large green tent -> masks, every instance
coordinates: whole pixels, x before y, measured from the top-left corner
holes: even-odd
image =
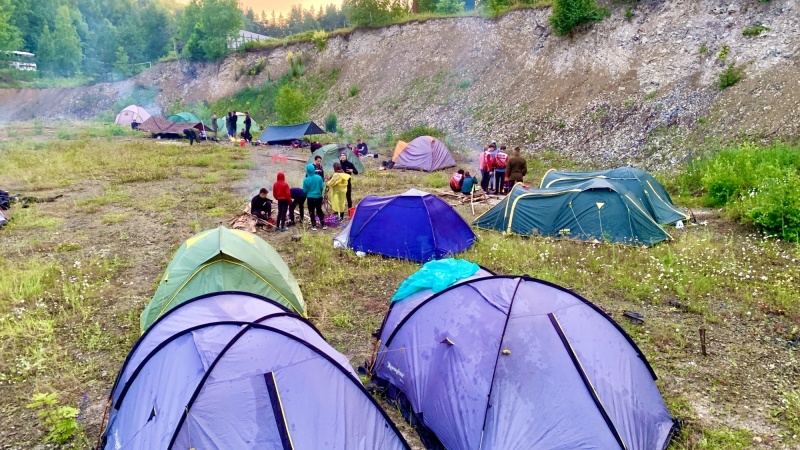
[[[236,135],[239,136],[241,132],[246,128],[244,122],[246,115],[242,112],[233,113],[237,116]],[[225,133],[227,130],[225,122],[226,114],[217,119],[217,126],[220,133]],[[251,115],[251,126],[250,131],[251,135],[256,135],[261,129]]]
[[[620,167],[610,170],[590,172],[559,172],[552,169],[545,174],[540,185],[541,188],[564,188],[579,184],[589,179],[596,178],[605,179],[615,184],[621,184],[637,197],[657,223],[662,225],[671,224],[681,220],[689,220],[687,212],[675,206],[665,188],[648,172],[632,167]]]
[[[315,157],[320,155],[323,159],[323,169],[327,175],[327,173],[333,173],[333,164],[339,161],[340,155],[343,151],[347,156],[348,160],[352,162],[358,172],[363,173],[365,169],[360,160],[348,147],[335,144],[329,144],[320,148],[313,152],[308,161],[308,163],[313,163]]]
[[[302,316],[306,315],[305,304],[297,282],[286,264],[272,247],[256,235],[243,231],[221,227],[196,234],[187,240],[178,250],[167,268],[151,301],[141,315],[141,330],[146,330],[161,316],[171,309],[190,299],[209,293],[228,291],[242,291],[257,294],[281,303]]]
[[[166,119],[175,123],[198,123],[202,121],[193,114],[189,112],[181,112],[170,116]]]
[[[601,241],[650,246],[670,238],[667,232],[655,222],[639,200],[628,190],[607,180],[594,178],[566,188],[526,189],[519,184],[499,203],[474,221],[473,225],[480,228],[529,236],[538,235],[594,241]]]

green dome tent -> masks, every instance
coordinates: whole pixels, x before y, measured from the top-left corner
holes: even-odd
[[[639,200],[626,188],[607,180],[594,178],[565,188],[527,189],[519,184],[499,203],[474,221],[472,225],[479,228],[529,236],[537,235],[585,240],[607,241],[626,244],[651,246],[672,237],[653,219]]]
[[[286,264],[272,247],[256,235],[243,231],[221,227],[196,234],[187,240],[178,250],[167,268],[151,301],[141,315],[141,330],[145,330],[168,311],[186,301],[204,294],[227,291],[242,291],[260,295],[271,299],[302,315],[306,315],[305,304],[298,285]]]
[[[238,137],[245,128],[244,119],[245,121],[245,113],[241,112],[236,112],[235,115],[239,117],[237,117],[236,134]],[[227,112],[217,119],[217,126],[220,133],[225,133],[227,130],[225,120]],[[253,135],[260,131],[260,128],[251,115],[251,126],[250,133]]]
[[[198,123],[202,121],[193,114],[189,112],[181,112],[170,116],[166,119],[175,123]]]
[[[675,206],[665,188],[648,172],[632,167],[621,167],[613,169],[593,172],[559,172],[552,169],[545,174],[540,185],[541,188],[564,188],[579,184],[589,179],[596,178],[605,179],[615,184],[621,184],[637,197],[651,216],[661,225],[671,224],[681,220],[688,220],[690,217],[687,212]]]
[[[321,156],[323,159],[323,169],[327,175],[327,173],[333,173],[333,164],[339,161],[340,153],[344,152],[347,156],[348,160],[352,162],[358,172],[363,173],[365,169],[360,160],[351,150],[346,147],[335,144],[328,144],[318,149],[312,153],[307,163],[313,164],[315,156]]]

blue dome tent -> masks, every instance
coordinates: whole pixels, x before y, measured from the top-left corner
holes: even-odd
[[[158,319],[139,339],[125,361],[111,392],[109,421],[101,440],[101,449],[211,449],[215,448],[304,449],[404,449],[409,448],[397,429],[364,388],[345,357],[332,348],[311,324],[276,302],[253,294],[223,292],[198,297],[181,304]]]
[[[483,270],[435,294],[429,289],[393,302],[378,334],[380,346],[372,367],[374,383],[385,390],[388,399],[398,403],[404,416],[415,426],[428,449],[470,450],[475,449],[592,449],[665,450],[676,428],[654,382],[656,375],[631,338],[599,308],[574,293],[555,285],[526,277],[493,276]]]
[[[354,217],[347,226],[334,240],[337,247],[348,247],[358,251],[421,262],[437,259],[462,252],[474,244],[476,236],[461,216],[445,202],[431,194],[413,188],[402,194],[389,197],[367,196],[358,203]]]

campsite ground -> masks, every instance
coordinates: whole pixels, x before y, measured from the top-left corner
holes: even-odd
[[[0,232],[0,340],[0,448],[31,449],[43,442],[48,430],[26,406],[35,393],[58,392],[58,404],[79,407],[82,430],[72,442],[76,448],[85,448],[97,439],[108,393],[120,364],[138,335],[139,314],[154,292],[158,278],[179,245],[196,231],[227,224],[260,185],[271,187],[276,170],[284,171],[293,186],[302,179],[302,162],[273,162],[271,155],[275,151],[306,157],[309,152],[154,141],[116,134],[100,128],[77,126],[40,130],[24,124],[0,133],[0,171],[4,190],[39,198],[64,195],[52,202],[30,203],[28,208],[14,207],[12,223]],[[800,303],[800,247],[760,236],[728,220],[717,210],[694,210],[700,224],[673,231],[675,240],[649,249],[519,237],[479,231],[480,242],[462,256],[499,273],[523,273],[567,286],[602,307],[630,333],[659,374],[659,385],[672,414],[685,420],[683,433],[673,441],[672,449],[800,448],[800,366],[798,362]],[[372,333],[379,325],[395,288],[418,267],[412,263],[369,256],[361,259],[350,252],[332,249],[331,239],[338,230],[313,232],[295,229],[287,233],[258,231],[284,258],[300,283],[312,322],[356,367],[372,355]],[[398,193],[412,187],[427,189],[446,187],[447,174],[376,170],[381,158],[367,160],[367,172],[354,180],[354,197]],[[545,154],[531,160],[530,182],[537,179],[549,165],[570,166],[556,155]],[[644,325],[632,325],[621,315],[626,309],[644,314]],[[709,356],[701,356],[698,329],[707,329]],[[396,412],[391,413],[411,442],[418,442]],[[467,206],[457,208],[469,220],[474,216]]]

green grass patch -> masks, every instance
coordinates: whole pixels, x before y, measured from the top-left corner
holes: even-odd
[[[425,176],[423,181],[426,186],[434,188],[442,188],[449,185],[449,178],[445,173],[441,172],[434,172]]]
[[[132,217],[132,213],[124,212],[126,213],[116,213],[106,214],[101,220],[102,223],[107,225],[116,224],[127,220]]]
[[[50,215],[39,210],[38,206],[32,205],[27,208],[17,209],[13,212],[12,220],[8,223],[7,228],[13,230],[47,229],[51,229],[61,224],[63,220],[59,218],[50,216]]]

